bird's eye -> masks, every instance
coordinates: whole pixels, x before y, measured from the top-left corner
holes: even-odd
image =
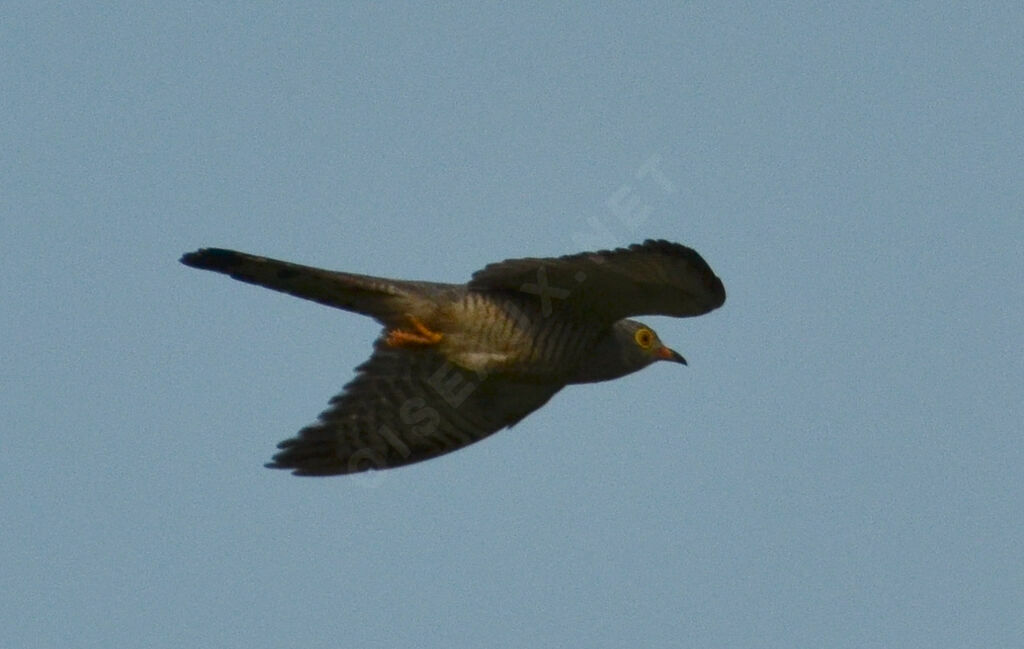
[[[650,348],[653,342],[653,333],[648,329],[638,329],[634,336],[636,343],[641,347],[645,349]]]

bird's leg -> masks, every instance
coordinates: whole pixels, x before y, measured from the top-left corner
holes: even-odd
[[[433,345],[438,343],[442,338],[442,334],[432,330],[416,317],[408,314],[408,318],[415,332],[399,328],[393,329],[389,331],[386,339],[387,344],[393,347],[404,347],[424,345]]]

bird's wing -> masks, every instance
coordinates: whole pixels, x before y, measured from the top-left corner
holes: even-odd
[[[554,258],[533,258],[513,259],[491,264],[474,274],[469,284],[470,289],[518,292],[523,298],[539,300],[542,310],[548,313],[566,310],[576,315],[610,323],[629,316],[651,314],[681,317],[701,315],[721,306],[725,300],[725,291],[721,281],[697,252],[680,244],[659,240],[648,240],[643,243],[619,249],[577,254]]]
[[[318,422],[303,429],[293,438],[283,441],[268,467],[293,470],[293,474],[315,476],[342,474],[407,465],[454,451],[515,423],[547,402],[562,386],[520,382],[498,375],[483,377],[449,362],[432,348],[390,347],[383,336],[377,340],[371,358],[357,369],[357,377],[332,399],[329,408],[320,415]]]

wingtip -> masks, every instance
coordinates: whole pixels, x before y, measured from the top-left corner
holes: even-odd
[[[716,309],[720,307],[725,303],[727,295],[724,285],[721,279],[712,273],[712,278],[710,285],[712,292],[717,296],[716,303],[711,309]]]

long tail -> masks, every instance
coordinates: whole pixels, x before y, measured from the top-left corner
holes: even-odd
[[[368,315],[387,325],[407,310],[412,297],[401,281],[326,270],[219,248],[204,248],[182,255],[180,262],[190,267],[220,272],[237,280],[261,286],[326,305]]]

